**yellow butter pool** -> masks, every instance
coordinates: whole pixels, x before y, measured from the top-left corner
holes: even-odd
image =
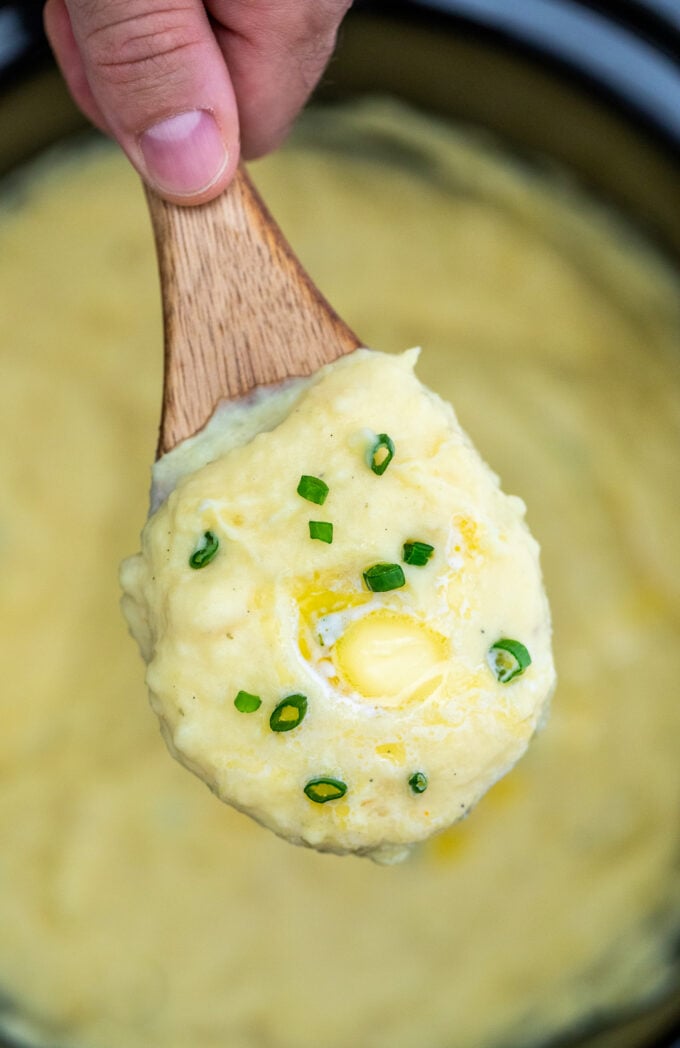
[[[55,1045],[102,1048],[485,1048],[513,1041],[524,1046],[584,1018],[659,993],[671,978],[671,940],[679,921],[678,877],[680,609],[680,349],[677,284],[660,262],[577,194],[555,188],[476,143],[390,106],[375,104],[330,119],[311,115],[292,148],[255,169],[262,191],[321,287],[367,343],[398,351],[417,343],[424,347],[421,377],[454,403],[462,423],[507,487],[527,501],[551,598],[559,681],[550,723],[515,771],[483,800],[469,820],[436,838],[408,863],[392,868],[295,849],[222,805],[168,757],[145,696],[142,665],[118,611],[117,563],[136,543],[144,514],[160,397],[160,318],[152,247],[141,193],[122,160],[105,150],[43,170],[21,207],[8,207],[0,226],[2,498],[0,537],[3,685],[0,691],[0,986],[7,1029],[41,1032]]]

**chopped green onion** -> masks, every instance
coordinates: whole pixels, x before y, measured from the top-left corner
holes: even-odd
[[[329,544],[333,542],[333,524],[329,522],[313,521],[309,521],[309,530],[310,538],[318,540]]]
[[[405,586],[405,578],[403,570],[399,564],[393,564],[379,563],[369,568],[363,572],[363,579],[368,589],[375,592],[383,592],[399,588]]]
[[[303,694],[293,694],[285,698],[276,706],[271,715],[269,721],[271,730],[277,732],[287,732],[297,727],[306,716],[308,699]]]
[[[304,788],[304,792],[309,799],[316,803],[323,804],[343,797],[347,791],[347,785],[341,780],[330,777],[316,777],[307,782]]]
[[[201,569],[211,562],[215,556],[219,548],[219,540],[215,534],[211,531],[206,531],[189,559],[189,564],[192,569]]]
[[[382,475],[388,467],[394,456],[395,450],[395,445],[391,438],[385,432],[377,435],[376,441],[372,446],[370,450],[369,461],[369,465],[372,471],[377,475]]]
[[[405,563],[415,566],[423,566],[427,564],[434,552],[434,548],[432,545],[416,540],[404,542],[403,549],[403,559]]]
[[[251,713],[256,711],[261,705],[261,698],[240,689],[234,700],[234,705],[239,712],[244,713]]]
[[[424,793],[428,786],[428,778],[423,772],[417,771],[409,778],[408,783],[413,793],[418,794]]]
[[[329,487],[324,481],[317,477],[302,475],[297,488],[297,493],[306,500],[319,505],[323,505],[329,492]]]
[[[511,681],[523,673],[532,662],[531,657],[527,649],[521,642],[506,638],[501,638],[492,645],[487,655],[487,662],[499,682],[504,684]]]

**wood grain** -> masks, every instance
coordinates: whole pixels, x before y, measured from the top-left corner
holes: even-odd
[[[242,397],[257,387],[310,373],[360,346],[360,341],[321,295],[299,262],[242,168],[226,192],[210,203],[196,207],[177,207],[146,191],[156,243],[163,304],[165,353],[163,400],[157,458],[202,428],[221,399]]]

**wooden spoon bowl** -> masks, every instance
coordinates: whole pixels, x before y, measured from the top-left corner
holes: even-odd
[[[320,367],[359,347],[361,342],[327,302],[308,276],[242,168],[229,187],[218,199],[196,207],[181,207],[164,201],[147,188],[147,196],[157,249],[164,317],[164,387],[157,459],[205,426],[220,400],[244,397],[257,387],[311,374]]]

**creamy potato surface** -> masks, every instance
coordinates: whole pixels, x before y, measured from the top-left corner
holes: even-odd
[[[334,116],[310,114],[290,149],[255,167],[261,190],[319,285],[369,344],[397,351],[421,341],[420,378],[455,405],[461,423],[510,490],[526,501],[550,596],[559,681],[549,721],[515,769],[482,799],[470,817],[421,846],[408,862],[392,867],[292,847],[218,801],[168,755],[146,696],[139,658],[119,612],[118,562],[135,547],[148,506],[148,471],[157,433],[161,379],[161,321],[153,247],[141,189],[124,160],[106,150],[60,165],[30,183],[0,221],[1,408],[0,605],[3,633],[0,758],[0,1025],[62,1048],[507,1048],[525,1048],[584,1021],[635,1006],[673,981],[673,939],[680,922],[677,830],[680,801],[680,557],[678,472],[680,375],[678,283],[655,257],[588,203],[479,144],[400,109],[374,105]]]
[[[232,416],[243,433],[247,403],[223,412],[225,434],[208,432],[193,444],[207,464],[182,479],[145,527],[141,553],[123,564],[124,609],[147,662],[150,695],[172,752],[220,796],[290,841],[333,852],[367,854],[383,863],[403,860],[411,846],[458,820],[523,753],[554,687],[549,614],[538,565],[538,550],[524,523],[524,503],[506,495],[460,428],[450,406],[422,385],[413,374],[416,351],[396,357],[361,349],[322,370],[311,381],[256,402],[262,429],[253,437],[219,456],[219,441],[234,444]],[[281,396],[289,409],[282,419]]]

